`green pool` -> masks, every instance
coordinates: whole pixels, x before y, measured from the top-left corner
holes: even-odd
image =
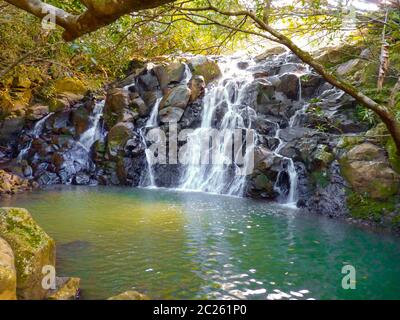
[[[127,290],[137,290],[157,299],[377,299],[400,299],[400,239],[393,236],[379,234],[337,221],[310,215],[303,215],[292,209],[257,201],[199,193],[187,193],[169,190],[102,187],[53,187],[47,190],[17,196],[0,202],[0,206],[15,206],[28,208],[36,220],[57,242],[57,267],[58,275],[78,276],[82,279],[82,299],[103,299]],[[342,266],[351,264],[356,270],[356,290],[347,290],[342,289]]]

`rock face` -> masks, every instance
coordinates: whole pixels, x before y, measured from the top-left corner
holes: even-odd
[[[165,95],[160,103],[160,110],[170,107],[173,108],[179,108],[184,109],[186,108],[188,103],[191,96],[191,90],[186,86],[188,85],[181,85],[176,87],[175,87],[168,92],[169,93]]]
[[[14,255],[12,249],[6,241],[0,237],[0,300],[16,300],[16,272],[14,262]]]
[[[128,291],[124,292],[115,296],[113,296],[107,299],[108,300],[149,300],[151,299],[147,296],[136,291]]]
[[[390,196],[398,193],[400,185],[400,176],[391,168],[384,150],[373,144],[366,142],[352,148],[341,160],[342,174],[350,184],[355,191],[359,193],[367,193],[371,198],[384,200]]]
[[[42,283],[43,276],[42,269],[46,265],[55,266],[55,243],[35,222],[27,210],[18,208],[0,208],[0,236],[8,242],[12,249],[15,255],[15,263],[17,275],[17,293],[18,299],[29,300],[33,300],[44,299],[48,291],[42,288]]]

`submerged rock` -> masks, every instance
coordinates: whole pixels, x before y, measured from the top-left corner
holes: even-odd
[[[0,300],[16,300],[16,272],[14,262],[14,255],[12,249],[6,241],[0,237]]]
[[[42,278],[43,280],[42,268],[49,265],[55,267],[55,243],[36,223],[30,214],[26,209],[18,208],[0,208],[0,237],[4,238],[10,245],[15,255],[15,263],[17,275],[17,293],[18,299],[27,300],[38,300],[46,298],[47,290],[42,288]]]
[[[124,292],[115,296],[113,296],[107,299],[108,300],[149,300],[151,299],[147,296],[136,291],[128,291]]]

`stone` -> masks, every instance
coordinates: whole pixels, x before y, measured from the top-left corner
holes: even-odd
[[[174,62],[167,64],[163,64],[155,66],[153,69],[154,72],[157,77],[161,90],[165,89],[170,84],[177,83],[181,82],[184,76],[185,69],[185,65],[183,63],[179,62]]]
[[[181,85],[174,87],[169,93],[165,95],[161,101],[159,106],[160,110],[170,107],[175,108],[179,108],[184,109],[187,107],[189,100],[191,96],[191,90],[185,85]]]
[[[289,99],[294,100],[298,100],[299,96],[299,79],[296,74],[287,73],[280,76],[280,80],[281,80],[280,84],[277,86],[276,90],[285,94]]]
[[[355,73],[357,71],[358,71],[362,64],[362,60],[357,58],[358,59],[352,59],[339,65],[336,70],[336,72],[339,76],[343,76]]]
[[[205,56],[199,55],[192,58],[188,61],[189,66],[192,72],[193,76],[199,75],[203,76],[206,83],[207,84],[220,77],[222,74],[217,62],[214,61]]]
[[[203,96],[205,92],[206,84],[203,76],[194,76],[190,81],[188,85],[191,91],[190,100],[188,101],[192,102]]]
[[[72,125],[74,126],[75,130],[75,131],[78,136],[85,132],[89,127],[90,121],[90,115],[88,111],[85,107],[82,106],[72,111]]]
[[[185,111],[181,108],[173,107],[168,107],[161,110],[160,109],[159,115],[160,121],[163,123],[171,123],[177,122],[181,119],[184,112]]]
[[[132,108],[137,111],[140,117],[145,117],[149,115],[151,111],[151,110],[148,105],[144,102],[142,98],[139,97],[134,99],[133,100],[131,104]]]
[[[120,117],[122,117],[125,109],[129,108],[130,101],[129,96],[129,92],[122,88],[115,88],[107,92],[104,110],[104,118],[106,125],[110,128],[115,125]]]
[[[14,261],[14,255],[12,249],[6,241],[0,237],[0,300],[16,300],[16,271]]]
[[[56,277],[56,290],[50,290],[47,297],[48,300],[76,300],[79,298],[80,290],[80,278],[70,277]]]
[[[266,51],[256,56],[255,59],[258,62],[262,61],[277,55],[285,53],[287,50],[285,47],[281,46],[276,46],[266,50]]]
[[[397,194],[400,189],[400,176],[391,168],[384,150],[368,142],[366,142],[354,147],[343,156],[340,161],[342,175],[349,183],[355,192],[363,194],[365,193],[374,199],[384,200],[393,195]]]
[[[23,117],[15,117],[11,118],[8,118],[0,122],[0,142],[5,143],[9,142],[11,140],[15,139],[21,132],[25,124],[25,118]]]
[[[22,178],[14,174],[12,174],[0,169],[0,196],[5,194],[9,194],[11,195],[20,192],[26,191],[31,189],[31,186],[28,180]]]
[[[146,295],[140,293],[136,291],[127,291],[125,292],[124,292],[115,296],[113,296],[107,299],[108,300],[150,300],[150,298]]]
[[[122,151],[123,151],[127,141],[133,137],[134,135],[133,131],[134,127],[132,123],[119,123],[111,128],[107,137],[107,151],[110,156],[115,157]]]
[[[49,106],[40,104],[35,104],[30,106],[29,105],[27,112],[26,117],[28,120],[35,121],[39,120],[46,116],[49,112]]]
[[[49,265],[55,267],[55,242],[36,223],[30,214],[26,209],[18,208],[0,208],[0,236],[8,242],[12,249],[15,255],[15,263],[17,274],[17,293],[18,299],[25,300],[40,300],[46,298],[47,290],[42,288],[42,282],[43,276],[42,271],[43,267]]]

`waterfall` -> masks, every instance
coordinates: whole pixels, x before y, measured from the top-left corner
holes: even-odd
[[[83,133],[81,135],[79,139],[79,143],[88,151],[89,151],[91,147],[95,142],[101,138],[102,138],[102,129],[100,124],[100,120],[103,114],[104,104],[105,106],[105,102],[106,101],[102,100],[100,102],[96,102],[95,106],[94,106],[92,115],[90,117],[90,127]]]
[[[53,116],[53,112],[51,112],[36,123],[32,130],[31,134],[32,138],[28,141],[27,145],[20,151],[17,157],[17,160],[23,160],[23,159],[28,152],[31,147],[32,143],[34,139],[39,137],[43,130],[46,121],[52,114]]]
[[[141,177],[139,184],[140,187],[156,188],[157,186],[155,180],[154,170],[151,162],[152,158],[152,152],[147,146],[146,138],[145,137],[146,129],[153,128],[158,126],[158,119],[159,107],[163,97],[161,97],[156,100],[149,117],[144,127],[141,128],[139,132],[143,143],[145,146],[145,157],[146,161],[147,171],[145,175]],[[183,63],[184,67],[184,71],[181,82],[182,85],[188,85],[192,77],[192,73],[189,67],[186,63]]]
[[[253,74],[247,69],[240,69],[231,57],[219,63],[223,75],[216,85],[205,92],[201,126],[192,133],[188,135],[185,156],[186,168],[181,179],[180,189],[191,190],[242,196],[246,181],[246,176],[240,173],[241,169],[246,171],[246,166],[251,165],[251,160],[248,155],[252,152],[247,152],[243,162],[240,166],[237,161],[242,154],[243,143],[234,155],[232,152],[232,144],[235,130],[240,129],[247,134],[251,131],[251,116],[255,116],[255,111],[244,102],[246,89],[254,79]],[[218,143],[213,142],[212,146],[208,148],[210,140],[210,135],[216,127],[214,121],[219,108],[225,108],[223,116],[218,126],[219,132],[223,134],[223,139]],[[254,151],[254,140],[246,146],[246,151]],[[204,162],[201,158],[205,153],[212,156]],[[254,61],[248,60],[250,66]],[[211,165],[207,160],[213,161]]]

